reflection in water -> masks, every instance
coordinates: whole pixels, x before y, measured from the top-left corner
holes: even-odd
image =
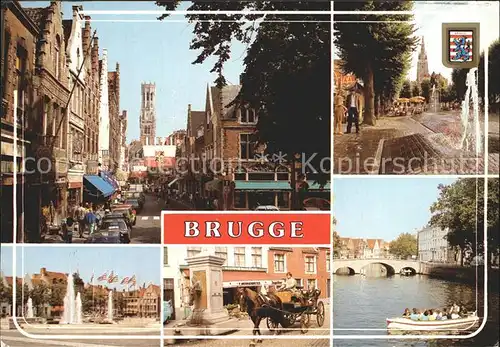
[[[420,275],[409,277],[396,275],[388,278],[373,278],[362,276],[334,276],[333,315],[333,321],[334,335],[387,335],[385,318],[401,316],[405,308],[439,308],[448,307],[454,302],[464,306],[470,311],[478,310],[478,316],[483,317],[483,295],[480,289],[477,294],[473,286],[439,280]],[[364,346],[383,347],[434,347],[491,347],[498,341],[498,310],[499,298],[498,291],[489,291],[489,306],[491,311],[484,331],[475,338],[464,340],[455,339],[451,340],[420,341],[402,340],[334,340],[333,347],[359,347]],[[345,330],[357,328],[364,331]]]

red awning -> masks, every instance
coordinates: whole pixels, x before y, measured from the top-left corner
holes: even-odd
[[[144,158],[144,166],[155,168],[158,167],[158,163],[159,164],[157,159],[152,157],[146,157],[148,158]],[[163,163],[162,167],[173,168],[175,167],[175,158],[171,157],[164,157],[163,159]]]

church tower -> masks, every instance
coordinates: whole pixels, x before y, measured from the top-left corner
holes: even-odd
[[[427,56],[425,48],[424,38],[422,35],[421,48],[420,52],[418,56],[417,69],[417,81],[418,85],[420,85],[424,78],[428,78],[429,76],[428,63]]]
[[[155,107],[156,91],[156,85],[153,83],[141,83],[141,99],[142,97],[140,116],[140,140],[142,145],[154,145],[156,136],[156,111]]]

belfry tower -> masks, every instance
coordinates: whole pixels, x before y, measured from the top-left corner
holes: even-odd
[[[142,145],[154,145],[156,136],[156,111],[155,107],[156,89],[156,85],[153,83],[141,83],[141,99],[142,97],[140,116],[140,140]]]
[[[429,77],[428,62],[427,56],[425,48],[424,37],[422,36],[420,53],[419,53],[418,57],[417,68],[417,82],[419,86],[422,82],[424,78],[428,78]]]

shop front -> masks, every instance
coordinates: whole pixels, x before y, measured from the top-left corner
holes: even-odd
[[[75,173],[70,170],[68,173],[68,205],[74,205],[82,202],[83,194],[83,172]]]
[[[288,181],[234,181],[234,209],[253,210],[259,206],[276,206],[281,209],[286,210],[290,208],[290,200],[291,188]]]
[[[96,175],[84,175],[84,179],[83,183],[84,189],[83,200],[90,203],[97,204],[104,203],[110,199],[115,192],[114,187],[108,183],[102,178]]]

